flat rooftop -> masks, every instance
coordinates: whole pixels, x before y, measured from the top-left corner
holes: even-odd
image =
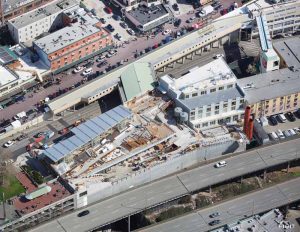
[[[11,72],[6,68],[4,66],[0,66],[0,88],[8,84],[9,83],[18,79],[18,77]]]
[[[144,25],[157,19],[165,15],[169,14],[169,13],[162,4],[158,5],[148,7],[143,5],[139,7],[128,12],[128,14],[134,18],[142,25]]]
[[[238,84],[243,90],[245,93],[245,99],[251,104],[256,103],[262,100],[272,99],[277,97],[289,95],[295,93],[300,92],[300,72],[296,71],[294,72],[287,68],[286,69],[282,69],[261,74],[237,80]]]
[[[75,0],[59,0],[61,1],[56,1],[51,3],[47,5],[29,12],[24,14],[9,21],[10,22],[14,25],[14,27],[18,29],[39,21],[51,15],[57,14],[63,11],[63,10],[75,5],[78,5],[78,2]]]
[[[269,8],[273,10],[279,9],[282,5],[291,4],[292,4],[298,1],[296,0],[285,0],[284,2],[276,3],[278,4],[273,4],[269,1],[263,0],[255,0],[250,3],[247,4],[247,9],[252,12],[255,11],[260,12],[258,11],[265,8]]]
[[[273,43],[273,46],[277,52],[284,60],[288,67],[294,66],[296,68],[300,68],[300,37],[295,37],[291,38],[280,41]]]
[[[65,27],[49,35],[39,39],[33,42],[33,43],[47,54],[50,54],[67,46],[85,38],[98,32],[104,29],[97,27],[91,23],[87,22],[83,25],[81,22],[77,22],[73,24],[70,25],[72,26]]]
[[[224,85],[230,83],[236,83],[236,78],[234,74],[231,70],[226,63],[223,58],[219,58],[205,65],[200,67],[196,67],[190,70],[188,73],[177,79],[172,78],[167,75],[160,78],[168,82],[169,86],[173,89],[184,93],[189,93],[200,89],[204,89],[211,86],[216,85]]]

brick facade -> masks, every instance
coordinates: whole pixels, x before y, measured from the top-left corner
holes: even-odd
[[[92,35],[74,43],[68,46],[54,52],[48,55],[49,60],[51,65],[51,70],[54,71],[61,68],[65,66],[73,63],[81,59],[107,47],[113,45],[113,40],[110,34],[103,29],[102,30]]]

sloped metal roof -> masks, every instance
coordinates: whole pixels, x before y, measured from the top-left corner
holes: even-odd
[[[125,119],[129,118],[132,114],[130,110],[121,105],[85,122],[76,127],[72,128],[71,132],[72,131],[74,135],[67,139],[60,142],[45,150],[43,153],[53,161],[56,162],[60,160],[84,145],[102,134],[108,130],[112,128],[121,122]]]

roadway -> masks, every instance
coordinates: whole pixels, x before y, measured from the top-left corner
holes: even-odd
[[[71,213],[49,222],[34,229],[32,231],[52,232],[53,228],[61,226],[65,232],[77,232],[89,230],[101,225],[106,225],[129,215],[142,211],[147,208],[163,203],[187,194],[193,191],[206,188],[211,185],[219,183],[241,176],[279,164],[300,158],[300,139],[296,139],[277,144],[246,152],[236,156],[225,159],[229,165],[218,169],[214,168],[213,163],[202,166],[173,176],[158,180],[140,187],[130,189],[131,185],[128,191],[86,207],[90,212],[89,217],[76,217],[79,211]]]
[[[207,231],[228,224],[253,215],[265,212],[271,209],[279,207],[296,201],[300,199],[300,177],[271,187],[247,194],[229,201],[200,210],[194,212],[163,223],[139,230],[145,232],[183,232],[181,231],[190,232],[194,232]],[[221,223],[215,226],[209,226],[208,223],[214,220],[208,216],[215,212],[219,212],[220,216],[214,219],[221,219]]]

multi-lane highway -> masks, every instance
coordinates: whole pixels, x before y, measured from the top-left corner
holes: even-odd
[[[278,207],[294,202],[300,199],[300,178],[298,178],[293,180],[258,191],[254,192],[214,206],[188,214],[184,216],[140,230],[144,232],[185,232],[198,232],[205,231],[231,223],[243,218],[248,217],[254,214],[258,214],[269,210]],[[209,217],[211,214],[219,211],[220,216],[215,219],[219,219],[221,223],[215,226],[209,226],[208,223],[215,220]]]
[[[211,164],[203,166],[163,179],[157,181],[128,191],[87,207],[90,213],[87,217],[77,217],[79,211],[66,215],[31,230],[36,231],[50,232],[57,227],[56,231],[75,232],[86,231],[101,225],[105,225],[129,215],[134,214],[147,208],[170,200],[186,194],[192,191],[205,188],[208,186],[215,184],[262,169],[300,158],[300,139],[296,139],[290,141],[254,150],[226,159],[228,166],[217,169]]]

